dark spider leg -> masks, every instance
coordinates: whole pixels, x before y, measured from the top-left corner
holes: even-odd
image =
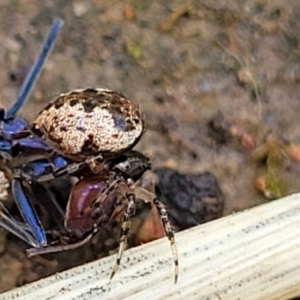
[[[63,21],[60,19],[56,19],[53,23],[52,27],[44,43],[41,51],[38,58],[32,67],[23,84],[20,90],[18,95],[17,100],[12,107],[8,110],[6,114],[6,118],[13,118],[22,106],[30,93],[30,92],[37,80],[40,74],[44,64],[48,56],[56,38],[59,31],[63,25]]]
[[[74,174],[76,172],[82,167],[91,164],[104,160],[101,154],[97,156],[89,158],[82,162],[78,162],[74,163],[68,165],[68,163],[62,156],[58,156],[52,160],[42,160],[44,159],[34,161],[29,163],[26,167],[30,166],[31,170],[28,172],[27,168],[21,169],[23,168],[18,168],[14,169],[13,177],[21,179],[28,182],[37,182],[39,183],[55,179],[61,177]]]
[[[179,270],[178,263],[178,255],[175,241],[174,232],[170,222],[168,216],[166,209],[163,203],[156,197],[152,200],[155,205],[161,217],[164,228],[167,238],[168,238],[171,245],[172,252],[174,260],[175,269],[174,274],[174,283],[177,283]]]
[[[48,246],[45,248],[36,248],[26,249],[26,252],[28,256],[29,257],[51,253],[53,253],[75,249],[82,246],[88,242],[89,242],[92,237],[94,236],[97,231],[94,231],[94,232],[90,234],[82,240],[78,241],[78,242],[66,245]]]
[[[126,194],[126,196],[129,202],[128,203],[126,210],[124,214],[122,223],[121,228],[121,232],[120,243],[116,262],[111,274],[110,279],[111,280],[117,271],[120,265],[121,260],[127,241],[128,236],[132,221],[135,215],[137,203],[137,200],[134,194]]]
[[[104,189],[101,193],[96,199],[92,201],[91,205],[84,210],[83,213],[85,214],[92,210],[93,210],[93,214],[95,214],[96,215],[98,211],[97,209],[99,208],[101,204],[104,200],[113,190],[121,181],[121,179],[120,178],[116,178],[105,190]]]
[[[116,178],[106,189],[102,191],[100,195],[92,202],[90,207],[86,208],[83,212],[85,213],[90,210],[93,209],[94,211],[95,207],[97,209],[108,195],[113,191],[116,185],[120,184],[121,180],[122,182],[121,178]]]
[[[42,176],[41,176],[35,180],[39,182],[41,182],[46,181],[60,177],[67,176],[65,175],[70,175],[76,172],[82,167],[86,165],[89,165],[94,164],[97,162],[103,161],[103,157],[100,153],[98,156],[88,158],[82,162],[74,163],[70,164],[65,167],[59,169],[51,174]]]
[[[86,159],[86,160],[82,162],[74,163],[59,168],[53,172],[52,173],[44,174],[34,177],[30,178],[29,181],[43,182],[51,180],[73,174],[80,170],[80,168],[84,166],[84,165],[88,165],[92,163],[98,159],[102,159],[102,155],[95,156],[97,157]],[[29,176],[23,172],[24,177]]]

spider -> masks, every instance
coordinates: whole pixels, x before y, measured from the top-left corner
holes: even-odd
[[[12,194],[22,216],[24,223],[17,222],[3,209],[0,220],[0,225],[22,239],[35,248],[27,250],[28,256],[71,249],[75,248],[89,241],[92,236],[100,229],[102,225],[108,222],[118,214],[123,213],[123,221],[121,227],[120,245],[116,263],[111,275],[113,277],[119,266],[126,243],[132,219],[135,214],[137,203],[143,201],[155,205],[161,217],[166,234],[171,244],[175,267],[175,283],[178,277],[178,261],[173,229],[168,219],[166,209],[157,196],[137,184],[146,170],[150,169],[150,164],[148,158],[132,149],[138,142],[144,132],[144,122],[139,109],[130,99],[120,93],[106,89],[90,89],[76,90],[61,95],[49,104],[37,115],[31,125],[26,121],[15,116],[22,101],[18,100],[6,115],[3,109],[1,116],[1,136],[0,150],[2,158],[9,161],[5,164],[1,163],[1,168],[7,172],[11,169],[11,186]],[[42,224],[27,195],[26,186],[30,188],[64,176],[76,176],[79,180],[72,189],[64,218],[64,230],[59,234],[59,238],[55,245],[48,243],[47,236]],[[43,154],[43,158],[31,160],[21,165],[11,167],[19,153],[26,154],[32,152]],[[53,204],[55,207],[55,199],[50,199]]]

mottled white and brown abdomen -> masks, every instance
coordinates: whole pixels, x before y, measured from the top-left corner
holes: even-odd
[[[42,137],[65,155],[84,157],[103,153],[103,155],[116,155],[124,151],[132,148],[139,140],[144,130],[144,123],[138,107],[132,101],[122,94],[114,91],[103,89],[87,89],[83,90],[75,90],[62,95],[52,102],[47,105],[38,115],[33,123],[33,131]]]

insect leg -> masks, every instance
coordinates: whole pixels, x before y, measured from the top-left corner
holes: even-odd
[[[28,244],[34,247],[39,247],[40,245],[36,239],[34,238],[28,225],[24,223],[17,222],[14,218],[10,216],[6,209],[0,201],[0,226],[8,231],[14,235],[18,237],[24,241]]]
[[[13,106],[8,110],[6,114],[6,118],[11,118],[15,116],[26,100],[29,95],[31,90],[36,82],[53,45],[58,33],[63,25],[63,21],[60,19],[56,19],[53,24],[49,33],[44,43],[41,51],[36,61],[32,67],[25,80],[23,83],[18,95],[17,99]]]
[[[11,183],[12,194],[21,214],[24,221],[30,226],[30,230],[36,241],[39,247],[47,245],[47,241],[46,234],[36,213],[33,207],[28,199],[26,195],[20,179],[14,178]]]

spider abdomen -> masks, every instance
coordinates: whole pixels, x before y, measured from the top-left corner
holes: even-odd
[[[33,129],[37,134],[41,136],[55,148],[67,155],[80,157],[93,156],[101,153],[113,156],[132,148],[139,140],[144,130],[144,123],[138,107],[128,98],[122,94],[117,92],[105,89],[86,89],[82,90],[75,90],[68,93],[60,95],[57,99],[50,103],[38,114],[33,123]]]

